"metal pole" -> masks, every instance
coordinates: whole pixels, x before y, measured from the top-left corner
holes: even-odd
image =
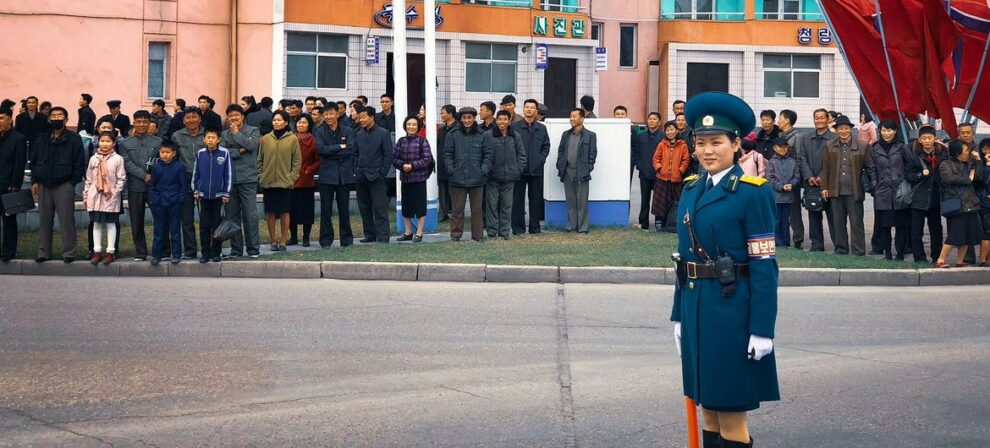
[[[897,109],[902,136],[905,144],[909,144],[909,140],[904,123],[904,116],[900,108],[898,92],[896,88],[896,83],[893,72],[887,47],[882,15],[878,0],[874,0],[874,1],[879,29],[881,36],[884,54],[893,92],[895,102],[895,106]]]
[[[437,148],[437,84],[436,61],[436,0],[424,0],[424,40],[425,82],[424,125],[426,129],[426,135],[435,161],[438,157],[442,157],[442,148]],[[438,228],[438,185],[436,181],[436,175],[434,172],[434,180],[427,182],[427,216],[424,225],[424,232],[436,232]]]
[[[823,0],[816,0],[826,22],[828,27],[832,30],[834,38],[839,48],[839,52],[843,59],[846,66],[858,89],[862,93],[859,81],[856,76],[852,71],[845,53],[844,47],[840,38],[833,25],[826,9],[823,4]],[[864,101],[871,116],[875,117],[869,104],[869,102]]]
[[[405,135],[403,123],[405,117],[408,112],[407,101],[407,52],[406,29],[406,0],[393,0],[392,4],[393,54],[393,78],[394,82],[393,107],[395,126],[395,132],[394,139]],[[401,187],[400,176],[396,175],[395,179],[396,187],[396,227],[398,231],[404,231],[404,224],[401,215]]]

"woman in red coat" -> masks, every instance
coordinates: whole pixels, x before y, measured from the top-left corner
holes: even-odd
[[[303,114],[296,124],[296,130],[295,135],[299,141],[302,160],[300,168],[300,174],[293,187],[291,199],[291,235],[287,245],[298,245],[297,229],[300,224],[303,228],[302,247],[310,247],[310,236],[315,216],[315,199],[316,183],[314,177],[319,172],[320,159],[317,150],[315,137],[312,133],[314,126],[311,116]]]

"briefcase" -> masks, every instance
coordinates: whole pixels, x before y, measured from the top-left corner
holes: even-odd
[[[18,213],[22,213],[27,211],[32,210],[36,207],[33,196],[30,190],[19,190],[21,191],[3,194],[0,198],[6,216],[11,216]]]

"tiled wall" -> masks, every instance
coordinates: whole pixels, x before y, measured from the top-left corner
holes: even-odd
[[[498,104],[504,94],[469,92],[465,90],[465,68],[464,55],[466,42],[514,43],[518,45],[516,83],[516,95],[518,107],[527,98],[534,98],[544,102],[544,72],[535,70],[535,52],[532,44],[538,42],[548,43],[550,57],[572,58],[577,60],[577,98],[585,94],[598,97],[598,77],[594,69],[594,47],[590,41],[576,41],[582,45],[568,45],[569,41],[562,39],[522,39],[516,37],[437,32],[437,46],[438,106],[449,103],[458,107],[470,105],[476,107],[482,102],[490,100]],[[283,95],[292,98],[302,98],[310,95],[325,96],[333,100],[344,100],[349,101],[359,95],[367,95],[376,106],[377,98],[386,91],[387,54],[393,50],[390,30],[371,29],[370,34],[380,36],[380,64],[370,65],[365,64],[365,39],[370,30],[330,25],[286,24],[286,31],[329,33],[349,35],[347,89],[315,89],[283,88]],[[408,53],[424,53],[424,42],[421,31],[408,31]],[[284,73],[286,69],[284,53],[279,66]],[[528,51],[521,52],[525,45]]]

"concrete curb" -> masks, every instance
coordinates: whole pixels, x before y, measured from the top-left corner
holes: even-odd
[[[94,266],[82,259],[68,265],[56,259],[40,265],[29,260],[14,260],[8,263],[0,263],[0,275],[89,276],[243,278],[366,280],[516,283],[594,283],[672,285],[677,280],[673,269],[656,267],[573,267],[471,264],[413,263],[267,261],[225,261],[221,263],[199,263],[193,259],[174,265],[164,261],[157,266],[124,260],[108,265]],[[787,287],[883,286],[911,286],[990,285],[990,269],[978,268],[880,270],[876,269],[832,269],[782,268],[780,272],[779,285]]]

